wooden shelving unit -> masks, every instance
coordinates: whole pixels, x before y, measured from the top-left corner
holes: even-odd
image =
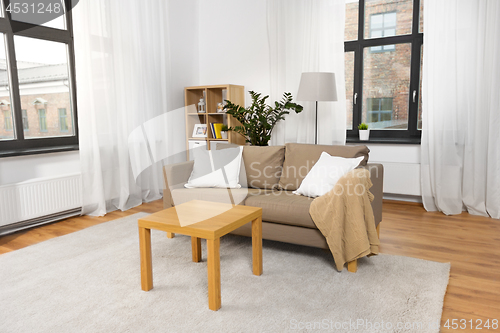
[[[223,102],[223,91],[226,97],[224,98],[234,103],[243,106],[245,102],[245,94],[243,86],[226,84],[226,85],[192,86],[194,87],[185,87],[186,141],[187,158],[189,161],[189,141],[206,141],[207,149],[211,149],[211,142],[225,142],[243,145],[245,144],[245,138],[238,133],[232,132],[228,132],[228,139],[217,139],[213,137],[210,127],[210,123],[222,123],[230,127],[237,126],[241,124],[233,117],[225,113],[217,113],[217,104]],[[207,124],[207,138],[193,138],[192,135],[195,124]],[[206,113],[197,113],[199,99],[204,97],[206,105]]]

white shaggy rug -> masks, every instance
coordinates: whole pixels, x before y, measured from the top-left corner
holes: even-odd
[[[331,254],[323,250],[263,240],[264,273],[261,277],[252,275],[251,238],[229,235],[221,238],[221,279],[222,307],[217,313],[208,309],[207,289],[206,246],[202,240],[203,259],[201,263],[192,263],[190,237],[179,235],[169,240],[163,232],[152,231],[154,289],[148,292],[141,291],[137,218],[146,214],[140,213],[132,216],[105,223],[12,252],[0,255],[0,333],[19,332],[269,332],[298,331],[379,332],[438,332],[445,292],[448,282],[450,265],[400,256],[380,255],[360,260],[357,273],[336,272]]]

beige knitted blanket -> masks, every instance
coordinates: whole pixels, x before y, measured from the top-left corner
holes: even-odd
[[[315,224],[325,237],[336,264],[337,270],[342,271],[344,264],[367,255],[378,254],[380,242],[377,235],[371,203],[374,197],[369,190],[373,185],[370,179],[370,174],[368,170],[360,168],[349,172],[340,179],[331,191],[324,195],[315,199],[311,204],[309,212]]]

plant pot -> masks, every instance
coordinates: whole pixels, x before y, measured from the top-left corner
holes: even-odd
[[[359,130],[359,140],[362,141],[368,141],[369,139],[369,137],[370,129],[366,130]]]
[[[221,135],[222,139],[227,139],[228,137],[228,132],[226,131],[221,131]]]

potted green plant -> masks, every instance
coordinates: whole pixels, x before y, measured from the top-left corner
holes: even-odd
[[[363,123],[362,123],[358,125],[359,135],[359,140],[364,141],[368,141],[369,139],[369,135],[370,131],[367,124]]]
[[[269,96],[261,97],[261,94],[253,91],[249,91],[252,98],[252,104],[246,108],[234,104],[227,100],[223,110],[227,113],[231,115],[241,123],[241,126],[230,127],[229,130],[234,131],[244,136],[251,145],[260,146],[267,146],[270,139],[272,131],[277,122],[284,119],[284,116],[288,114],[292,111],[299,114],[304,108],[300,105],[292,102],[292,95],[285,92],[281,101],[275,103],[273,108],[265,103]]]
[[[224,124],[224,125],[221,126],[221,138],[223,139],[227,139],[228,137],[228,130],[229,130],[228,126]]]

